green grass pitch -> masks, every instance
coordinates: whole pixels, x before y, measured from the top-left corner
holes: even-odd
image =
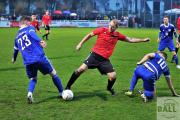
[[[156,51],[158,45],[156,41],[158,34],[158,29],[137,29],[119,28],[118,31],[130,37],[140,37],[138,38],[150,37],[151,41],[147,43],[137,43],[135,44],[123,42],[118,42],[114,52],[110,59],[117,73],[117,80],[114,86],[117,95],[112,97],[106,90],[107,80],[107,76],[101,76],[97,70],[89,70],[82,75],[75,83],[72,88],[75,96],[72,101],[65,101],[59,98],[57,90],[54,86],[50,76],[44,76],[39,73],[38,78],[38,82],[34,94],[35,104],[29,105],[26,100],[28,80],[25,73],[25,70],[20,53],[16,62],[14,65],[11,62],[13,51],[14,38],[18,28],[1,28],[0,31],[0,101],[0,120],[59,120],[133,120],[156,120],[156,99],[146,104],[142,102],[137,92],[137,89],[142,89],[142,81],[140,80],[137,85],[135,92],[136,94],[132,99],[124,95],[124,91],[128,89],[133,72],[136,66],[136,62],[142,58],[147,53]],[[84,60],[88,55],[95,41],[95,37],[86,42],[79,52],[75,51],[75,48],[79,41],[88,33],[94,29],[92,28],[52,28],[49,40],[45,49],[46,54],[52,63],[62,80],[64,87],[72,73]],[[180,87],[179,83],[180,79],[180,71],[176,69],[174,64],[170,63],[172,55],[166,50],[169,56],[168,63],[176,92],[180,94]],[[157,90],[157,96],[172,96],[166,84],[164,77],[162,76],[160,80],[156,82]]]

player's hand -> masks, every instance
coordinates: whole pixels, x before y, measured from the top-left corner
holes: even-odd
[[[149,42],[150,40],[150,38],[146,38],[145,37],[144,42]]]
[[[158,37],[157,41],[159,44],[160,39]]]
[[[179,95],[176,93],[174,93],[173,96],[178,97],[180,97],[180,95]]]
[[[45,48],[46,46],[46,42],[42,40],[40,42],[41,47]]]
[[[76,50],[79,51],[81,49],[82,45],[83,44],[79,44],[76,46]]]
[[[14,65],[15,62],[14,58],[13,57],[11,61]]]
[[[138,65],[139,65],[143,64],[140,62],[135,63]]]
[[[179,48],[180,46],[180,44],[177,38],[176,43]]]

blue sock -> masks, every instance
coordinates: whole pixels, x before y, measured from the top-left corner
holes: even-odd
[[[62,82],[61,84],[61,79],[56,75],[52,77],[53,82],[58,89],[59,93],[62,93],[63,89]]]
[[[173,58],[175,61],[176,65],[180,64],[178,62],[178,56],[176,55],[174,55]]]
[[[28,92],[32,92],[32,94],[35,88],[35,84],[36,86],[37,80],[35,79],[33,79],[29,81]]]
[[[135,86],[136,86],[138,79],[136,73],[134,71],[134,74],[132,78],[129,90],[132,91],[133,91]]]

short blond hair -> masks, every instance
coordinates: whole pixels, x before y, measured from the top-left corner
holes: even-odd
[[[117,19],[114,19],[110,21],[113,22],[117,29],[119,26],[119,21]]]

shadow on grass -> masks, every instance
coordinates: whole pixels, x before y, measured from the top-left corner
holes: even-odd
[[[54,99],[60,99],[60,97],[58,96],[50,96],[52,97],[45,98],[41,100],[37,101],[36,100],[34,104],[38,104],[42,103],[47,102]]]
[[[0,71],[12,71],[20,69],[24,69],[24,67],[10,67],[8,68],[1,68]]]
[[[69,55],[65,56],[60,56],[48,57],[48,59],[57,59],[70,58],[79,57],[79,55]]]
[[[98,97],[105,101],[109,100],[107,99],[107,95],[109,94],[103,93],[103,92],[99,90],[96,90],[92,92],[78,92],[77,95],[76,94],[73,100],[73,101],[77,101],[81,99],[88,99],[94,97]]]

